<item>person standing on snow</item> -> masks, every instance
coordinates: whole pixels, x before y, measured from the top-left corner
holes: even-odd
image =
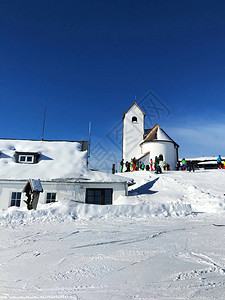
[[[130,166],[130,170],[132,173],[133,169],[133,160],[131,158]]]
[[[189,166],[189,172],[191,172],[191,169],[194,173],[195,171],[194,165],[193,161],[190,161]]]
[[[154,160],[150,159],[150,168],[152,172],[153,170],[153,161]]]
[[[219,169],[223,168],[222,167],[222,162],[221,155],[219,155],[217,159],[217,164]]]
[[[133,170],[136,171],[136,163],[137,161],[135,157],[133,159]]]
[[[139,161],[137,159],[136,166],[136,171],[140,170],[139,169]]]
[[[122,159],[120,163],[120,172],[123,172],[124,159]]]
[[[187,168],[187,163],[184,157],[182,160],[182,166],[181,170],[186,170]]]
[[[156,155],[155,158],[154,165],[155,169],[156,171],[156,169],[159,164],[159,159]]]
[[[176,166],[176,170],[179,171],[180,169],[180,161],[177,161]]]

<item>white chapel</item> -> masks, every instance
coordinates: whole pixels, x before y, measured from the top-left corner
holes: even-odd
[[[156,155],[157,157],[161,156],[170,166],[171,170],[174,170],[178,159],[178,151],[179,145],[171,139],[163,129],[157,124],[153,128],[149,129],[144,129],[144,124],[145,114],[135,101],[131,106],[123,115],[123,142],[122,157],[124,160],[124,162],[129,161],[135,157],[137,160],[142,161],[145,165],[149,164],[151,158],[154,162]]]

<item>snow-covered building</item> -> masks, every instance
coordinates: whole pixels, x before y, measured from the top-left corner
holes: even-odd
[[[171,169],[175,169],[176,163],[178,160],[178,150],[179,146],[157,123],[153,128],[149,129],[145,129],[144,122],[145,114],[135,101],[131,106],[123,115],[123,144],[122,157],[124,160],[124,162],[129,161],[135,157],[138,160],[140,160],[148,166],[151,158],[154,162],[156,156],[161,157],[170,165]]]
[[[38,179],[42,187],[39,191],[39,203],[48,203],[58,201],[65,199],[72,199],[79,202],[94,204],[112,204],[121,195],[126,195],[127,191],[128,181],[116,175],[108,174],[101,172],[87,170],[87,151],[88,143],[83,141],[48,141],[5,139],[0,139],[0,209],[6,209],[11,206],[26,206],[25,201],[27,200],[24,187],[25,188],[28,182],[33,183]]]

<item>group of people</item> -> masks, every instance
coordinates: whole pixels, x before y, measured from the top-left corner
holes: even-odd
[[[145,168],[145,164],[140,161],[139,161],[134,157],[130,162],[126,161],[126,163],[124,163],[124,159],[123,158],[121,162],[120,163],[120,172],[123,172],[124,165],[126,168],[125,172],[129,172],[136,171],[141,170],[139,169],[144,170]]]
[[[147,163],[145,166],[144,162],[142,162],[138,160],[134,157],[130,162],[128,161],[127,160],[125,164],[124,161],[124,159],[121,160],[120,165],[120,172],[124,172],[123,171],[125,165],[126,169],[125,172],[129,172],[141,170],[152,171],[154,171],[159,174],[160,173],[162,173],[162,169],[163,170],[167,171],[170,170],[170,165],[163,160],[162,156],[157,157],[156,155],[154,162],[151,158],[148,165]]]
[[[182,171],[186,170],[190,172],[192,171],[195,172],[195,165],[193,161],[192,160],[187,163],[186,159],[184,157],[181,162],[179,161],[177,161],[176,168],[177,171],[181,170]]]
[[[187,170],[191,172],[192,171],[194,172],[196,167],[193,161],[192,160],[188,161],[188,164],[185,158],[183,158],[181,162],[179,160],[176,165],[176,170]],[[217,159],[217,167],[220,169],[225,169],[225,161],[222,161],[221,155],[219,155]]]
[[[164,160],[162,155],[158,156],[155,156],[154,162],[151,158],[148,165],[146,165],[142,162],[138,160],[134,157],[130,162],[128,161],[124,162],[124,159],[121,160],[120,165],[120,172],[124,172],[124,165],[126,168],[125,172],[129,172],[141,170],[154,171],[158,174],[163,172],[162,171],[162,170],[166,171],[170,170],[170,165]],[[187,162],[185,158],[184,157],[181,161],[177,161],[176,165],[176,169],[177,171],[181,170],[182,171],[186,170],[190,172],[192,171],[195,172],[196,164],[191,160]],[[222,161],[221,155],[219,155],[217,159],[217,165],[219,169],[225,169],[225,161]]]

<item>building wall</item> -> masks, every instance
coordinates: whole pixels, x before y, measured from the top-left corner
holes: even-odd
[[[144,163],[145,165],[149,165],[150,158],[150,154],[148,154],[145,156],[141,159],[140,158],[140,162]]]
[[[126,114],[123,121],[123,156],[124,162],[132,160],[130,159],[136,157],[140,157],[141,150],[140,148],[140,144],[143,140],[144,132],[144,115],[136,105],[133,105],[129,111]],[[132,117],[137,117],[137,122],[132,122]]]
[[[57,193],[56,200],[58,201],[62,201],[69,198],[84,203],[86,194],[86,188],[113,188],[113,204],[121,195],[125,197],[128,193],[127,184],[123,182],[119,183],[78,183],[58,182],[44,181],[43,180],[42,185],[44,192],[40,194],[39,199],[39,203],[43,204],[46,203],[47,193]],[[11,201],[12,192],[21,192],[26,185],[27,181],[4,181],[0,180],[0,209],[6,210],[10,207]],[[21,207],[26,207],[26,203],[23,201],[27,199],[24,192],[22,193],[21,202]]]
[[[142,144],[142,152],[145,153],[149,151],[150,151],[150,159],[152,159],[154,163],[155,156],[160,156],[158,155],[162,154],[165,161],[170,164],[171,171],[172,170],[174,170],[176,165],[177,159],[177,151],[173,143],[171,142],[153,141],[155,142],[146,142]]]

